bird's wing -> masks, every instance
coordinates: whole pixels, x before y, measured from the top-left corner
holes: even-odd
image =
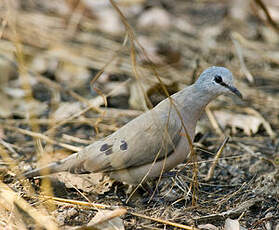
[[[85,172],[104,172],[122,169],[146,164],[163,158],[172,153],[180,139],[181,123],[175,111],[171,110],[170,114],[164,105],[162,112],[162,106],[155,110],[154,109],[144,114],[130,122],[111,135],[102,140],[98,141],[87,147],[77,154],[76,164],[72,165],[70,171],[78,173]]]
[[[29,177],[65,171],[69,171],[73,173],[106,172],[134,167],[151,163],[166,157],[172,153],[181,138],[180,132],[182,128],[181,126],[181,122],[174,108],[172,108],[166,99],[153,109],[143,114],[130,122],[109,136],[88,146],[79,152],[59,161],[50,164],[42,168],[32,170],[25,173],[24,176]]]

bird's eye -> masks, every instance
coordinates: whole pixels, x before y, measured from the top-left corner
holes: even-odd
[[[223,81],[221,76],[217,75],[216,75],[214,79],[215,82],[218,83],[222,83]]]

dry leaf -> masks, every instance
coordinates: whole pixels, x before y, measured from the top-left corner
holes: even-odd
[[[238,220],[233,220],[229,218],[227,218],[225,222],[225,230],[243,230],[245,229],[241,227]]]
[[[63,182],[67,188],[76,188],[85,192],[89,192],[99,194],[103,194],[108,191],[109,191],[111,187],[113,182],[109,177],[105,176],[101,173],[81,174],[73,174],[66,172],[61,172],[56,175],[59,181]]]
[[[222,128],[224,128],[228,126],[232,127],[232,132],[236,134],[236,128],[239,128],[243,130],[245,134],[249,136],[253,134],[257,133],[259,128],[262,123],[261,119],[255,116],[249,115],[240,114],[236,114],[226,111],[214,111],[214,117],[215,115],[217,121]]]
[[[97,229],[104,230],[122,230],[126,229],[124,227],[123,220],[118,216],[123,215],[127,212],[126,211],[125,209],[117,209],[112,211],[108,210],[100,210],[88,224],[87,226],[92,226]]]

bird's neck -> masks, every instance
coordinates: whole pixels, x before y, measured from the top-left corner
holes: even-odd
[[[210,95],[207,91],[198,89],[194,84],[184,89],[173,95],[173,100],[174,98],[176,102],[181,111],[182,115],[186,119],[188,118],[195,122],[199,119],[208,103],[216,97],[215,95]],[[192,115],[191,119],[189,116],[189,113],[191,117]]]

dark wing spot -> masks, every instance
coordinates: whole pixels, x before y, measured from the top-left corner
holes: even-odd
[[[112,154],[112,146],[114,145],[110,145],[106,143],[102,145],[100,149],[101,152],[105,152],[106,155],[108,155]]]
[[[112,147],[111,149],[112,146],[104,152],[106,153],[104,154],[108,155],[112,154]]]
[[[103,144],[100,149],[101,152],[102,150],[102,152],[107,150],[109,146],[108,144]]]
[[[127,142],[125,140],[121,140],[122,145],[121,143],[120,148],[120,150],[124,150],[122,151],[127,150],[128,146]]]
[[[101,152],[102,150],[102,152],[107,150],[113,146],[111,145],[109,145],[106,143],[102,145],[100,149]]]

